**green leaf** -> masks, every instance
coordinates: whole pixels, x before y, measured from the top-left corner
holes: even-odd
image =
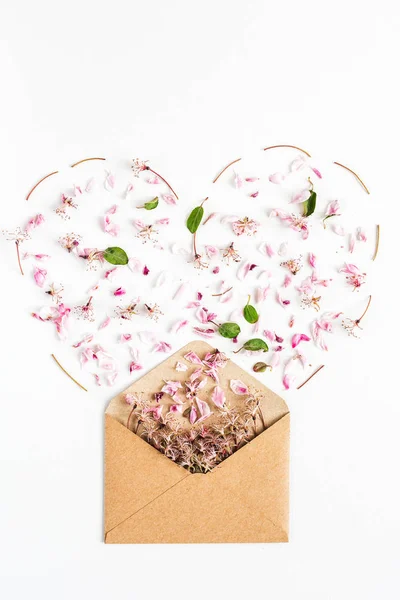
[[[200,224],[204,214],[204,210],[202,206],[197,206],[199,207],[194,208],[190,214],[187,220],[187,227],[192,234],[194,234],[197,230]]]
[[[316,206],[317,194],[313,191],[312,191],[309,198],[303,204],[303,208],[304,212],[303,215],[304,217],[308,217],[314,213]]]
[[[227,322],[220,325],[219,330],[220,335],[226,338],[232,339],[237,337],[241,331],[239,326],[235,323],[231,322]]]
[[[249,340],[243,344],[243,349],[251,351],[257,351],[262,350],[263,352],[267,352],[269,348],[265,341],[262,341],[264,340],[258,338],[254,338]]]
[[[156,197],[154,199],[145,203],[143,207],[147,210],[151,210],[156,209],[159,203],[159,199],[160,198]]]
[[[116,265],[124,265],[128,264],[128,257],[125,251],[118,247],[110,247],[103,251],[103,256],[105,260],[111,264]]]
[[[256,309],[251,305],[248,304],[244,307],[243,311],[244,317],[246,321],[252,324],[256,323],[258,321],[259,317],[259,316]]]
[[[270,366],[263,362],[257,362],[253,367],[253,371],[256,372],[265,372],[267,368],[271,368]]]

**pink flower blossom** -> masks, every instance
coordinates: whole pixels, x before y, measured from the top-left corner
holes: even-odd
[[[292,348],[296,348],[301,341],[310,341],[311,338],[305,334],[300,333],[302,334],[296,333],[298,334],[294,334],[292,338]]]
[[[247,386],[240,380],[231,379],[230,382],[230,387],[233,392],[237,395],[245,395],[249,394],[249,391]]]
[[[299,215],[289,214],[284,211],[280,209],[273,209],[270,213],[270,217],[278,217],[284,222],[288,223],[291,229],[301,232],[303,240],[307,239],[309,235],[308,219]]]
[[[34,278],[36,285],[37,285],[42,288],[43,287],[46,280],[47,275],[47,271],[45,269],[41,269],[38,267],[34,267]]]
[[[238,236],[245,234],[249,236],[254,235],[258,231],[259,223],[247,217],[242,218],[244,219],[239,219],[233,222],[232,223],[232,228],[235,234]]]
[[[224,392],[222,388],[217,385],[214,389],[212,394],[211,397],[212,402],[219,408],[223,408],[226,400]]]
[[[366,273],[361,273],[359,269],[356,265],[352,264],[344,263],[344,266],[338,272],[343,272],[347,274],[346,280],[349,284],[353,286],[353,289],[359,289],[365,282],[366,277]]]

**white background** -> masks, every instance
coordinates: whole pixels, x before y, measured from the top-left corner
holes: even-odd
[[[286,545],[204,547],[106,546],[102,543],[102,419],[110,391],[83,393],[49,362],[49,339],[27,311],[32,287],[22,280],[12,261],[11,248],[2,243],[1,309],[1,400],[0,439],[1,493],[0,590],[5,598],[173,598],[238,598],[266,595],[274,599],[395,599],[399,597],[399,488],[398,315],[397,184],[400,96],[397,88],[399,3],[387,0],[378,3],[340,0],[330,5],[315,1],[273,3],[232,1],[192,3],[183,1],[117,2],[102,6],[94,2],[12,1],[3,2],[1,21],[1,228],[20,223],[26,214],[25,193],[41,175],[89,155],[149,158],[157,170],[170,176],[188,208],[207,194],[210,179],[228,160],[273,143],[293,143],[354,167],[368,182],[377,222],[382,223],[382,243],[375,270],[373,297],[366,338],[336,357],[334,365],[299,394],[286,397],[292,413],[291,510],[291,542]]]

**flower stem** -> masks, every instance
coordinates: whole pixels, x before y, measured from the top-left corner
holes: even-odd
[[[193,235],[193,250],[195,258],[199,257],[198,256],[196,244],[196,231]]]
[[[34,186],[29,192],[26,197],[27,202],[33,192],[39,185],[41,183],[46,179],[53,175],[58,173],[60,171],[56,171],[47,175],[37,182]]]
[[[228,165],[223,168],[215,178],[212,183],[216,183],[216,182],[227,169],[234,164],[240,161],[241,159],[242,158],[238,158],[229,163]]]
[[[234,354],[238,353],[242,350],[244,346],[242,346],[242,347],[237,350],[238,351],[233,351]]]
[[[348,171],[355,176],[355,177],[359,182],[368,195],[369,194],[370,194],[369,190],[367,187],[358,175],[353,170],[346,166],[338,162],[335,161],[332,163],[343,168]]]
[[[145,170],[147,170],[151,172],[162,180],[168,187],[178,200],[179,200],[179,197],[169,183],[158,173],[148,166],[147,165]]]
[[[130,424],[130,421],[131,417],[135,410],[137,406],[138,405],[134,404],[129,414],[127,422],[127,427],[129,430],[130,426],[129,428]]]
[[[356,324],[359,325],[359,324],[367,312],[371,303],[372,298],[372,294],[371,296],[370,294],[367,305],[365,309],[360,318],[356,320]]]
[[[266,151],[271,149],[280,148],[291,148],[296,149],[302,152],[308,156],[308,157],[312,157],[311,156],[308,152],[303,149],[293,145],[276,145],[268,147],[267,147],[262,150]]]
[[[376,241],[375,250],[374,254],[372,258],[372,261],[375,261],[376,258],[378,253],[379,248],[380,236],[380,226],[378,223],[376,226]]]
[[[90,158],[86,158],[79,161],[71,165],[71,168],[73,168],[85,162],[89,161],[98,160],[104,161],[107,159],[100,157],[94,157]]]
[[[19,248],[19,243],[18,241],[15,242],[16,246],[16,247],[18,262],[21,274],[24,275],[24,274],[21,263]]]
[[[304,385],[314,377],[324,366],[325,365],[322,365],[316,369],[301,385],[297,387],[297,390],[301,389]]]
[[[51,356],[65,374],[73,381],[82,389],[87,392],[88,390],[70,375],[64,368],[57,359],[54,354],[51,354]]]
[[[224,291],[224,292],[217,294],[213,294],[212,297],[218,297],[222,296],[227,293],[233,289],[233,286],[231,286],[231,287]]]

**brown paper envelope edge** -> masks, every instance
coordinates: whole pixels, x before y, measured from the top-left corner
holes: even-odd
[[[158,496],[189,475],[187,470],[177,465],[145,441],[107,414],[105,414],[105,447],[104,504],[104,530],[108,531],[142,508]]]
[[[213,471],[207,475],[191,474],[181,479],[112,529],[106,530],[105,543],[255,543],[288,542],[289,495],[289,443],[290,417],[289,412],[252,441],[223,462]]]

